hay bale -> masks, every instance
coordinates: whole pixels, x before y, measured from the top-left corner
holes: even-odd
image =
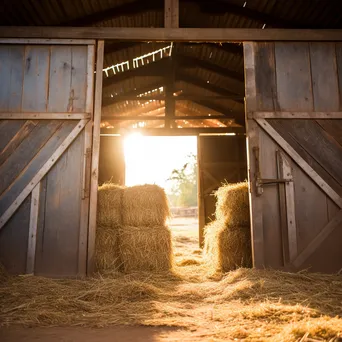
[[[206,263],[213,272],[219,271],[220,272],[228,272],[240,267],[244,267],[247,268],[252,267],[251,244],[251,236],[249,227],[245,226],[232,226],[221,220],[222,221],[214,221],[205,227],[204,235],[205,239],[205,244],[204,248]]]
[[[217,199],[216,208],[216,219],[220,221],[224,221],[229,222],[230,225],[235,226],[250,226],[249,206],[248,183],[246,182],[239,182],[241,183],[226,184],[219,188],[215,193]]]
[[[121,225],[122,207],[122,199],[124,187],[118,185],[113,183],[108,182],[99,187],[98,192],[97,220],[98,225],[108,227]]]
[[[164,189],[156,185],[145,184],[145,185],[134,186],[125,188],[123,195],[122,207],[123,211],[122,215],[123,219],[123,225],[128,226],[143,227],[150,226],[148,227],[164,226],[166,221],[170,214],[168,202]]]
[[[110,271],[114,272],[122,270],[122,263],[120,255],[119,246],[119,230],[118,226],[114,227],[98,226],[96,231],[95,250],[95,263],[97,271],[101,273],[102,272]]]
[[[120,230],[120,253],[123,263],[124,272],[141,271],[152,271],[156,272],[161,271],[169,271],[173,265],[173,255],[171,237],[171,231],[166,226],[144,227],[123,226]]]

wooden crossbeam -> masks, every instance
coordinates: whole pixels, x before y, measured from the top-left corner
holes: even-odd
[[[251,119],[316,119],[330,119],[342,119],[342,112],[287,112],[283,111],[285,112],[249,112],[248,114],[248,118]]]
[[[66,112],[62,113],[62,112],[58,113],[54,112],[36,113],[22,112],[21,113],[7,112],[8,113],[1,112],[0,115],[0,120],[39,120],[75,120],[88,119],[92,116],[91,115],[90,113],[74,113]]]
[[[341,41],[342,33],[342,29],[335,29],[331,30],[325,29],[320,30],[304,29],[270,29],[264,30],[260,29],[240,28],[140,28],[132,27],[128,28],[118,27],[71,27],[25,26],[2,26],[0,29],[0,38],[39,38],[44,39],[48,38],[81,39],[95,39],[125,41],[153,41],[176,42],[222,42],[273,41]]]

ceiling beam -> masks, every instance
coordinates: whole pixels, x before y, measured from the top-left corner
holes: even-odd
[[[315,30],[311,29],[268,29],[230,28],[168,28],[108,27],[57,27],[35,26],[0,26],[0,38],[19,38],[60,39],[94,39],[124,41],[146,41],[181,42],[210,42],[214,43],[218,42],[225,43],[223,42],[272,41],[341,41],[342,29],[319,29]]]

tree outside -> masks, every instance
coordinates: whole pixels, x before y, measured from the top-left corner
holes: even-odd
[[[167,195],[169,200],[172,207],[197,207],[198,203],[197,202],[197,156],[191,153],[187,156],[186,161],[182,168],[176,169],[173,170],[168,180],[171,184],[171,189]]]

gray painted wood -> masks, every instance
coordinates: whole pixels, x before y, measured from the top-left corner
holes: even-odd
[[[10,86],[9,88],[10,82],[11,69],[10,50],[10,46],[6,45],[1,46],[0,44],[0,111],[8,111],[9,107],[8,98],[9,100],[10,90]]]
[[[18,146],[18,147],[0,167],[0,173],[2,177],[0,179],[0,194],[2,194],[15,180],[23,170],[31,161],[39,151],[56,131],[61,124],[61,121],[41,121],[31,132],[31,133],[23,143]]]
[[[50,53],[50,48],[47,46],[26,46],[25,57],[24,82],[23,83],[22,111],[35,112],[46,112],[47,106],[47,98],[49,86],[49,75]]]
[[[52,112],[66,112],[70,111],[69,108],[71,100],[70,98],[71,94],[71,83],[72,63],[71,46],[53,46],[50,48],[51,52],[50,64],[49,83],[49,90],[47,111]]]
[[[311,64],[312,86],[314,98],[314,110],[319,111],[339,111],[339,93],[338,84],[337,67],[335,49],[335,43],[322,43],[314,42],[310,44],[310,56]]]
[[[297,233],[298,253],[304,250],[310,242],[328,222],[327,197],[318,187],[295,163],[293,166],[293,176],[295,180],[295,205],[296,213]]]
[[[309,51],[309,47],[307,43],[293,43],[275,42],[275,48],[277,91],[278,101],[280,109],[284,111],[313,111],[313,102],[310,67]]]
[[[70,111],[74,112],[83,111],[87,111],[86,107],[87,87],[88,78],[87,61],[88,63],[87,46],[72,46],[72,57],[71,61],[72,65],[71,76],[71,80],[72,104]],[[89,72],[93,72],[93,65],[91,71]],[[92,93],[88,95],[92,96]],[[91,87],[91,85],[88,86]]]
[[[0,167],[10,156],[10,155],[14,153],[16,149],[26,138],[37,124],[39,122],[29,120],[25,122],[25,123],[19,130],[15,136],[8,143],[3,150],[0,150]]]
[[[258,43],[255,48],[255,64],[258,66],[255,70],[256,84],[256,94],[257,108],[260,110],[270,111],[279,110],[279,105],[277,101],[277,89],[276,85],[275,64],[275,60],[274,43]]]
[[[82,132],[47,175],[47,181],[46,190],[44,228],[42,246],[43,255],[36,257],[41,259],[36,267],[36,273],[41,274],[55,276],[72,276],[78,274],[78,257],[79,235],[82,181],[82,174],[81,174],[83,159],[82,155],[84,139],[84,132]]]
[[[7,223],[0,232],[0,261],[5,267],[8,272],[15,274],[24,274],[26,271],[26,262],[28,239],[31,196],[28,196],[11,219]]]
[[[9,120],[0,120],[0,151],[3,151],[10,142],[18,132],[23,126],[24,125],[26,121],[24,120],[17,120],[13,121]]]
[[[23,173],[21,173],[14,183],[0,198],[0,213],[3,214],[4,212],[31,180],[37,172],[51,156],[54,152],[61,144],[64,140],[70,133],[75,126],[76,123],[68,120],[68,121],[63,123],[57,131],[53,135],[40,151],[36,154],[34,159],[30,163]]]

